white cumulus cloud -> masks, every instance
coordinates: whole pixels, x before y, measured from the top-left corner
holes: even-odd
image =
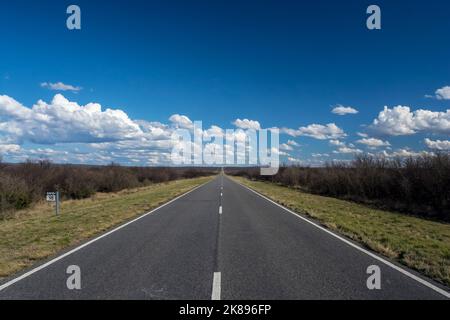
[[[359,132],[357,132],[357,134],[359,137],[366,138],[368,137],[368,134]]]
[[[327,153],[322,153],[324,154],[318,153],[313,153],[311,154],[313,158],[318,158],[327,157],[331,156]]]
[[[430,98],[434,98],[440,100],[450,100],[450,86],[445,86],[441,88],[436,90],[434,95],[427,95],[424,97]]]
[[[364,138],[356,141],[358,144],[362,144],[367,146],[370,147],[374,148],[390,146],[390,144],[388,141],[384,141],[380,139],[372,138]]]
[[[286,128],[281,129],[281,132],[289,135],[295,137],[302,136],[306,136],[314,138],[320,140],[333,139],[337,139],[345,137],[346,135],[344,131],[333,123],[331,123],[326,125],[314,124],[309,125],[305,127],[300,127],[298,130]]]
[[[345,146],[345,143],[338,140],[333,139],[329,141],[330,144],[334,146]]]
[[[191,129],[193,126],[193,122],[186,116],[177,114],[173,114],[169,119],[170,122],[174,125],[180,128]]]
[[[19,145],[15,144],[0,144],[0,156],[4,154],[17,153],[21,151],[21,147]]]
[[[4,95],[0,97],[0,132],[11,140],[20,141],[28,141],[41,144],[51,144],[61,142],[93,142],[110,141],[131,139],[141,135],[142,131],[138,124],[133,121],[121,110],[107,109],[103,111],[101,105],[96,103],[89,103],[84,106],[79,105],[66,99],[62,94],[56,94],[50,104],[40,100],[31,108],[27,108],[12,98]]]
[[[448,140],[436,140],[434,141],[427,138],[424,141],[428,148],[436,150],[445,151],[449,151],[450,149],[450,141]]]
[[[348,154],[353,154],[362,153],[363,151],[359,149],[345,146],[341,147],[340,146],[337,150],[333,151],[333,153]]]
[[[41,87],[56,91],[71,91],[76,92],[82,90],[82,88],[78,86],[68,85],[70,84],[65,84],[61,82],[52,83],[50,82],[43,82],[42,84],[41,82]]]
[[[433,155],[434,154],[426,151],[421,151],[417,152],[409,149],[407,148],[402,148],[390,153],[384,150],[379,155],[389,158],[393,158],[397,157],[402,158],[416,157],[429,155]]]
[[[379,113],[378,118],[373,121],[371,128],[380,133],[384,134],[397,136],[402,135],[410,135],[419,132],[424,132],[450,134],[450,110],[446,110],[446,112],[435,112],[433,111],[420,109],[412,112],[409,106],[397,106],[393,108],[384,107],[384,110]]]
[[[286,143],[284,143],[279,146],[280,150],[288,151],[292,151],[293,149],[293,147]]]
[[[332,113],[343,116],[343,115],[352,114],[357,114],[359,111],[352,107],[346,106],[348,107],[341,105],[337,105],[332,109]]]
[[[245,119],[241,120],[242,119],[236,119],[233,123],[236,127],[244,130],[251,129],[256,130],[260,130],[261,128],[261,126],[259,122],[254,120]]]

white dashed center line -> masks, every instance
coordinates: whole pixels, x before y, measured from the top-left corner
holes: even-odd
[[[215,272],[213,278],[212,296],[211,297],[212,300],[220,300],[221,298],[221,273],[219,272]]]

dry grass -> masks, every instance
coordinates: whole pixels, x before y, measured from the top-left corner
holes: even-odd
[[[0,220],[0,277],[5,277],[32,265],[38,260],[44,259],[55,254],[63,249],[77,244],[154,208],[177,196],[182,194],[195,187],[210,180],[211,176],[156,184],[146,187],[121,191],[116,193],[99,193],[88,199],[67,201],[62,203],[61,209],[62,215],[55,216],[53,207],[46,203],[37,204],[34,208],[16,212],[12,218]]]
[[[304,214],[313,218],[329,228],[338,232],[389,258],[394,259],[401,263],[447,285],[450,285],[450,224],[431,221],[402,214],[370,208],[366,206],[347,201],[305,193],[294,189],[267,182],[252,181],[236,176],[234,179],[274,200],[279,203],[299,213]]]

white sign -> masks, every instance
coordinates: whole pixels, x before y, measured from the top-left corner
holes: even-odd
[[[56,202],[56,192],[47,192],[46,196],[46,200],[49,202]]]

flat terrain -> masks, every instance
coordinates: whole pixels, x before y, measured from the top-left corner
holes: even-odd
[[[450,224],[431,221],[402,214],[374,209],[348,201],[305,193],[294,189],[271,183],[252,181],[237,176],[237,181],[259,192],[294,211],[313,218],[332,230],[336,231],[364,245],[372,250],[397,261],[443,283],[450,285]]]
[[[31,209],[18,212],[15,218],[6,220],[0,220],[0,278],[5,277],[52,255],[67,247],[72,246],[152,209],[169,200],[211,179],[212,178],[197,178],[152,185],[147,187],[123,191],[116,193],[98,194],[91,198],[83,200],[74,200],[63,202],[61,208],[61,215],[55,216],[54,206],[46,203],[38,205]]]
[[[356,245],[327,231],[270,201],[225,176],[219,177],[153,212],[121,228],[30,271],[0,285],[0,299],[239,299],[446,299],[450,294],[431,280],[419,277],[411,270],[399,267],[368,252]],[[69,290],[66,285],[67,278],[66,269],[72,265],[80,266],[82,290]],[[366,284],[368,276],[366,269],[374,265],[380,266],[381,274],[381,290],[369,290]]]

